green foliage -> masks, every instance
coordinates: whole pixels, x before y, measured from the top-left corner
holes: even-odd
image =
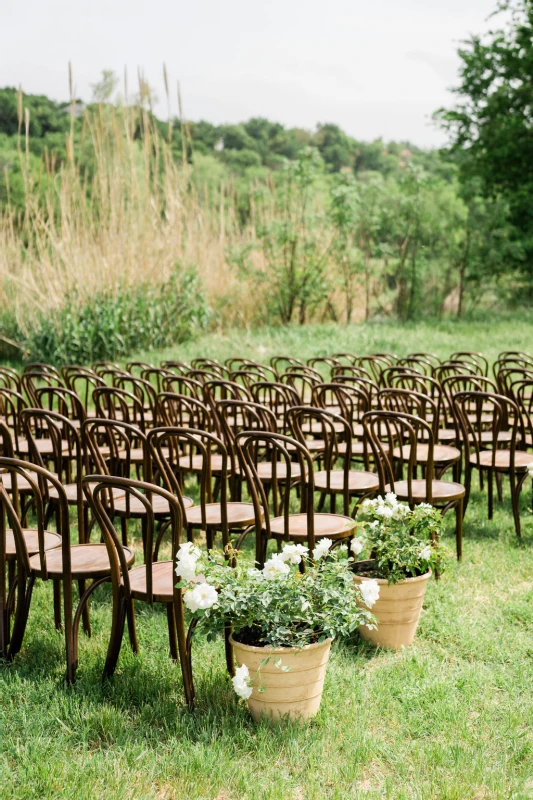
[[[272,557],[261,571],[251,566],[250,561],[238,553],[230,553],[238,559],[235,568],[230,570],[222,555],[210,554],[209,558],[202,557],[197,549],[200,559],[196,564],[196,573],[205,575],[207,582],[216,587],[218,594],[216,604],[206,609],[200,608],[193,613],[205,630],[213,634],[223,630],[225,624],[230,624],[238,640],[255,646],[300,647],[331,637],[347,638],[362,624],[374,625],[373,615],[361,607],[361,594],[354,582],[350,567],[351,561],[340,548],[313,561],[308,556],[307,549],[301,545],[286,545],[282,553]],[[187,595],[195,585],[182,580],[178,585],[185,589],[184,601],[187,605]],[[305,570],[301,573],[299,566],[305,563]]]
[[[440,511],[427,504],[419,504],[412,511],[407,504],[397,502],[395,495],[390,494],[373,500],[368,500],[363,503],[358,518],[362,535],[359,547],[365,546],[373,560],[373,576],[385,579],[390,583],[395,583],[409,577],[414,577],[427,573],[429,569],[442,574],[448,559],[448,552],[440,540],[442,529],[442,516]]]
[[[460,72],[461,82],[455,90],[459,100],[453,109],[440,109],[435,117],[450,134],[452,150],[460,167],[463,183],[477,179],[485,199],[501,198],[508,204],[510,221],[515,228],[512,233],[522,240],[529,256],[525,260],[520,253],[507,253],[506,268],[514,267],[533,292],[533,208],[531,202],[533,191],[533,141],[531,136],[532,114],[530,89],[533,78],[533,5],[531,0],[512,0],[498,4],[497,11],[503,14],[503,24],[498,28],[492,29],[483,37],[474,35],[458,50],[462,63]],[[511,255],[520,256],[512,260]]]
[[[41,315],[26,336],[12,327],[12,337],[18,342],[28,358],[55,364],[76,363],[91,363],[97,360],[115,359],[127,356],[139,348],[167,347],[188,340],[191,336],[205,328],[208,318],[208,311],[197,274],[194,270],[176,268],[167,282],[157,285],[149,283],[132,286],[119,286],[115,292],[105,291],[93,295],[90,299],[73,294],[68,297],[65,305],[56,311]]]
[[[266,285],[266,310],[269,315],[273,314],[284,324],[290,323],[297,314],[299,323],[304,325],[310,311],[327,297],[327,285],[325,269],[329,246],[326,239],[326,216],[314,205],[315,195],[319,182],[322,165],[320,157],[315,149],[308,148],[302,151],[295,162],[288,162],[285,170],[278,173],[277,180],[271,188],[263,187],[257,193],[256,202],[260,217],[255,229],[259,245],[247,246],[231,254],[233,261],[244,275]],[[260,246],[262,261],[258,263],[251,256]]]

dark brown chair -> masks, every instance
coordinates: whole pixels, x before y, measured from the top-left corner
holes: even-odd
[[[193,541],[194,532],[202,530],[205,534],[208,549],[213,549],[214,537],[218,531],[222,534],[222,542],[224,549],[230,542],[230,534],[248,529],[255,523],[254,510],[251,503],[228,500],[229,468],[230,464],[227,449],[222,441],[212,433],[193,429],[181,428],[159,428],[149,432],[148,441],[152,454],[166,489],[180,498],[183,481],[184,463],[195,458],[198,464],[197,471],[199,482],[199,505],[192,507],[183,507],[188,540]],[[218,466],[215,481],[220,500],[214,503],[213,475],[212,466],[214,462]],[[178,456],[183,449],[190,450],[187,456]]]
[[[351,468],[352,458],[352,430],[348,421],[343,417],[321,408],[301,406],[289,409],[289,421],[294,437],[306,448],[305,430],[311,427],[319,426],[318,438],[325,444],[315,463],[314,473],[306,478],[306,482],[313,481],[314,490],[320,494],[320,501],[318,509],[322,510],[326,498],[330,497],[330,510],[333,515],[336,511],[336,497],[340,496],[342,503],[342,513],[346,516],[353,515],[351,504],[355,497],[358,502],[374,494],[379,488],[379,477],[368,470],[355,470]]]
[[[126,618],[133,652],[137,653],[139,649],[136,633],[134,606],[135,601],[147,602],[151,607],[154,603],[162,603],[166,606],[170,654],[173,660],[180,662],[187,706],[192,709],[194,697],[190,644],[186,634],[182,590],[176,588],[175,562],[174,557],[182,541],[182,509],[177,498],[164,489],[147,483],[105,476],[95,476],[84,478],[84,488],[102,534],[112,568],[111,575],[113,598],[113,616],[111,633],[104,670],[104,677],[111,677],[114,673],[121,648]],[[143,506],[145,511],[147,544],[145,564],[130,570],[127,556],[108,511],[107,497],[111,493],[120,493],[128,497],[130,505]],[[153,510],[156,496],[169,510],[169,524],[172,559],[164,561],[154,561],[152,554],[155,548],[156,532],[156,520]]]
[[[368,412],[363,418],[364,428],[374,455],[376,465],[380,480],[380,491],[383,495],[389,492],[394,493],[400,501],[407,502],[411,508],[420,503],[427,503],[446,512],[451,508],[455,508],[456,522],[455,534],[457,558],[461,558],[462,550],[463,512],[465,499],[465,489],[460,483],[436,479],[434,465],[434,442],[433,429],[429,423],[413,415],[384,410]],[[424,453],[425,457],[423,465],[419,464],[417,457],[420,444],[425,444]],[[395,452],[396,456],[394,460],[388,455]],[[423,472],[423,477],[418,477],[419,472]]]
[[[270,540],[275,540],[280,548],[283,542],[305,543],[312,552],[318,540],[329,537],[333,540],[349,539],[356,522],[348,516],[315,512],[313,501],[315,490],[313,474],[313,461],[308,449],[295,439],[279,434],[254,431],[243,431],[235,439],[240,462],[245,470],[249,491],[254,507],[256,538],[256,563],[261,567],[265,564],[267,545]],[[258,448],[266,453],[271,463],[272,487],[273,494],[278,494],[278,469],[286,486],[294,486],[299,498],[300,512],[291,514],[291,491],[281,492],[282,500],[281,514],[271,515],[265,488],[256,467],[258,460],[256,452]],[[299,468],[299,479],[295,480],[292,471],[296,462]]]
[[[38,466],[15,459],[0,458],[0,469],[10,472],[13,487],[18,477],[25,478],[32,488],[33,496],[32,502],[37,520],[37,537],[38,553],[30,555],[24,533],[24,528],[20,513],[2,485],[0,485],[0,527],[4,534],[7,528],[12,532],[16,554],[17,598],[14,624],[10,639],[9,656],[14,657],[21,648],[28,618],[33,587],[37,578],[61,582],[63,588],[64,606],[64,629],[66,645],[67,680],[70,684],[74,681],[78,662],[78,633],[80,620],[90,597],[97,587],[111,578],[112,569],[106,544],[85,542],[73,545],[70,540],[68,504],[62,485],[55,475]],[[40,487],[51,485],[57,492],[59,509],[58,518],[59,528],[56,535],[60,537],[60,547],[55,537],[53,549],[47,546],[47,534],[44,523],[45,508]],[[73,581],[93,581],[81,597],[74,612]],[[125,565],[128,569],[134,562],[133,550],[123,548]]]
[[[469,496],[473,469],[486,474],[488,479],[488,517],[492,520],[493,512],[493,476],[509,475],[512,505],[516,536],[521,537],[519,505],[520,491],[528,475],[527,467],[532,460],[532,454],[518,449],[517,442],[520,415],[517,405],[506,396],[484,392],[459,392],[454,395],[454,405],[459,423],[465,456],[465,475],[466,500]],[[503,443],[500,436],[501,432],[509,432],[509,440]],[[487,409],[490,405],[492,409],[491,420],[487,421]],[[474,406],[476,413],[471,413]]]

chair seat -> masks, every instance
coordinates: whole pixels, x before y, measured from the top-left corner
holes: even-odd
[[[266,483],[272,481],[272,462],[268,461],[263,462],[258,462],[256,465],[257,472],[261,481]],[[276,476],[278,481],[284,481],[287,477],[287,464],[283,461],[278,461],[276,468]],[[291,480],[300,478],[301,474],[301,469],[299,463],[291,462]]]
[[[33,491],[29,482],[26,478],[22,476],[17,474],[17,487],[19,492],[29,492]],[[6,473],[0,473],[0,478],[7,492],[10,492],[12,489],[12,474],[8,472]]]
[[[310,422],[303,423],[301,427],[302,431],[306,434],[321,434],[324,429],[324,427],[321,422],[317,420],[314,420]],[[344,424],[339,422],[331,421],[333,425],[325,423],[327,426],[327,430],[331,430],[331,426],[336,433],[342,433],[345,428]]]
[[[250,526],[255,522],[254,508],[252,503],[235,502],[227,502],[227,512],[228,524],[230,528],[236,527],[243,528]],[[221,529],[221,507],[219,503],[213,503],[205,505],[206,517],[206,523],[208,527],[216,529]],[[202,515],[201,506],[196,506],[187,510],[187,525],[193,527],[201,527],[202,523]]]
[[[185,471],[198,472],[202,472],[203,456],[200,454],[191,455],[186,455],[179,458],[179,466]],[[223,459],[222,455],[216,454],[217,453],[211,455],[211,474],[220,473],[222,472]],[[229,473],[231,466],[231,461],[228,457],[227,462],[227,468]],[[235,466],[237,472],[241,471],[237,463]]]
[[[129,455],[129,462],[136,465],[144,463],[144,456],[145,450],[141,447],[130,448]],[[127,461],[128,457],[127,449],[120,449],[119,454],[119,461]],[[170,457],[170,452],[169,448],[162,448],[162,455],[167,461]]]
[[[356,524],[352,518],[342,515],[322,513],[314,513],[314,521],[315,537],[317,540],[323,537],[327,537],[335,539],[348,537]],[[308,522],[306,513],[300,513],[289,515],[289,535],[290,539],[303,541],[307,539],[308,533]],[[276,517],[271,520],[270,524],[271,532],[273,537],[283,537],[285,532],[285,524],[284,517]]]
[[[348,489],[350,494],[365,494],[379,489],[379,480],[378,476],[370,472],[354,470],[350,470],[348,474]],[[344,470],[333,470],[329,471],[329,488],[328,485],[328,471],[324,470],[315,473],[314,476],[315,489],[321,491],[329,491],[335,493],[342,493],[344,489]]]
[[[69,484],[62,484],[67,497],[67,502],[70,504],[77,504],[78,500],[78,486],[74,483]],[[112,490],[114,502],[115,501],[120,498],[124,497],[124,491],[118,488],[113,488]],[[51,485],[49,488],[49,494],[50,500],[57,500],[59,495],[57,489]],[[97,485],[97,482],[91,482],[89,486],[92,492]],[[82,491],[83,502],[87,503],[86,498]]]
[[[441,464],[452,463],[461,459],[461,453],[457,448],[446,445],[434,445],[433,452],[434,464]],[[428,456],[429,445],[424,443],[418,443],[416,447],[416,457],[417,463],[422,464],[427,462]],[[393,456],[398,459],[401,458],[408,462],[410,454],[410,445],[405,445],[400,448],[393,448]]]
[[[499,431],[497,437],[497,441],[501,443],[510,442],[512,438],[512,431]],[[488,431],[482,431],[480,435],[480,439],[482,443],[488,443],[490,444],[493,440],[493,434],[490,430]],[[469,437],[471,442],[473,437]]]
[[[433,505],[439,505],[458,500],[465,496],[465,489],[461,484],[449,481],[439,480],[432,480],[432,499]],[[426,483],[425,479],[417,479],[412,481],[412,491],[413,499],[415,503],[427,502]],[[393,490],[388,484],[385,488],[385,493],[393,491],[396,495],[398,500],[407,501],[408,497],[408,483],[405,479],[400,481],[395,481]]]
[[[84,544],[72,546],[70,550],[71,556],[71,571],[73,579],[89,578],[94,579],[108,576],[110,572],[110,564],[106,544]],[[49,578],[63,578],[63,557],[62,548],[56,548],[49,551],[46,558],[48,575]],[[40,558],[38,554],[30,558],[30,567],[37,576],[41,576]],[[126,560],[128,566],[134,563],[135,555],[129,547],[123,547]]]
[[[487,468],[492,466],[494,454],[495,451],[495,469],[503,471],[509,471],[510,467],[511,450],[488,450],[479,452],[479,458],[477,454],[472,454],[470,458],[470,464]],[[515,471],[525,472],[529,464],[533,462],[533,454],[523,451],[515,450]]]
[[[443,428],[438,430],[437,437],[438,441],[445,444],[450,442],[454,442],[457,438],[457,434],[455,429]]]
[[[29,556],[39,553],[38,534],[37,530],[27,529],[23,529],[23,534]],[[44,531],[44,547],[45,551],[51,550],[61,545],[61,539],[60,535],[54,532]],[[12,530],[8,529],[6,532],[6,558],[10,560],[16,557],[16,548],[14,536]]]
[[[152,566],[152,586],[153,598],[155,602],[167,603],[172,602],[174,586],[178,580],[174,571],[175,563],[171,561],[163,561],[161,562],[154,562]],[[134,599],[145,600],[147,597],[147,577],[146,566],[142,565],[133,569],[129,573],[129,578],[131,594]]]
[[[50,456],[54,454],[54,447],[51,439],[34,439],[35,444],[39,453],[44,456]],[[20,456],[27,456],[29,453],[29,444],[27,439],[19,439],[17,451]],[[62,441],[62,453],[68,453],[69,445],[67,441]]]
[[[130,494],[121,493],[123,494],[114,501],[114,511],[119,515],[138,516],[142,516],[146,514],[146,510],[141,500]],[[153,494],[151,498],[152,506],[155,516],[170,516],[169,503],[165,498],[159,495]],[[186,510],[195,504],[191,498],[183,496],[183,501]]]

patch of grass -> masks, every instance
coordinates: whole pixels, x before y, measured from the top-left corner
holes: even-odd
[[[465,523],[463,563],[453,564],[438,583],[431,580],[414,646],[401,652],[378,651],[359,639],[333,646],[320,715],[308,726],[255,724],[234,694],[225,670],[223,642],[208,644],[198,635],[192,649],[197,705],[193,715],[185,711],[180,671],[169,659],[164,609],[138,604],[138,633],[142,652],[134,658],[125,640],[115,679],[103,685],[100,680],[110,628],[109,587],[96,591],[91,608],[93,638],[81,636],[79,679],[73,688],[64,687],[64,638],[53,629],[50,585],[36,585],[25,644],[13,664],[0,666],[0,798],[37,798],[134,800],[347,800],[505,799],[533,797],[533,578],[532,567],[533,525],[526,491],[522,498],[523,539],[516,540],[507,485],[502,499],[491,522],[487,518],[486,493],[473,492]],[[325,326],[205,337],[156,357],[173,357],[292,354],[303,357],[347,350],[365,352],[390,349],[402,354],[414,350],[431,350],[443,355],[455,349],[481,350],[493,357],[503,349],[531,349],[533,326],[515,319],[479,326],[467,322],[403,327],[387,324],[348,328]],[[446,542],[453,548],[453,517],[446,517]]]

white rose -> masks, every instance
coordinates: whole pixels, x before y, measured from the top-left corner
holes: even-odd
[[[331,539],[327,538],[323,538],[318,542],[316,546],[313,550],[313,559],[318,560],[324,556],[329,550],[333,543]]]
[[[286,544],[283,550],[278,556],[282,561],[295,565],[300,564],[302,557],[308,553],[308,548],[300,544]]]
[[[380,589],[378,582],[374,579],[367,579],[360,584],[360,588],[364,604],[371,609],[379,597]]]
[[[201,550],[191,542],[186,542],[181,544],[177,554],[177,559],[180,561],[187,558],[193,558],[194,560],[198,560],[202,554]]]
[[[385,502],[394,507],[398,505],[397,499],[395,494],[391,492],[390,492],[385,495]]]
[[[198,610],[205,610],[210,608],[216,604],[218,599],[218,595],[215,587],[207,583],[197,584],[193,589],[189,589],[183,596],[183,600],[188,609],[193,613]]]
[[[361,553],[364,548],[364,543],[363,539],[359,537],[352,538],[352,541],[350,547],[354,555],[357,556]]]
[[[252,695],[252,687],[250,684],[250,677],[248,668],[244,663],[242,666],[237,668],[232,679],[233,686],[235,691],[238,696],[246,700]]]
[[[531,477],[533,480],[533,462],[530,462],[527,466],[527,470],[530,478]]]
[[[421,550],[419,555],[422,560],[429,560],[431,557],[431,545],[427,545]]]
[[[175,569],[176,575],[186,582],[190,582],[196,579],[196,572],[197,560],[189,556],[182,556],[182,558],[178,561]]]
[[[290,572],[289,566],[276,555],[274,555],[266,562],[262,571],[264,577],[269,580],[274,579],[281,575],[284,575]]]

